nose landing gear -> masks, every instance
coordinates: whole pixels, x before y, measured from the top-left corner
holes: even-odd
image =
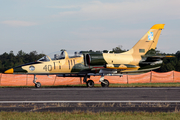
[[[34,78],[33,83],[34,83],[36,88],[40,88],[41,87],[41,83],[40,82],[36,82],[36,78],[37,80],[36,75],[34,75]]]
[[[101,82],[101,86],[104,87],[109,87],[109,81],[106,79],[103,80],[105,81]]]
[[[109,87],[109,81],[106,79],[104,79],[104,75],[101,75],[101,77],[99,81],[100,83],[101,81],[101,86],[104,87]]]
[[[38,81],[35,85],[36,88],[40,88],[41,87],[41,83],[39,82]]]

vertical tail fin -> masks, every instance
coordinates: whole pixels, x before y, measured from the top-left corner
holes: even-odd
[[[164,25],[166,24],[155,24],[155,25],[151,27],[149,31],[133,46],[133,48],[123,54],[133,54],[140,55],[144,55],[146,54],[148,50],[155,49],[160,35],[162,29],[164,29]]]

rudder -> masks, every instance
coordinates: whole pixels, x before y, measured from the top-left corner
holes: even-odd
[[[164,25],[166,24],[157,24],[153,25],[147,33],[134,45],[132,49],[131,49],[127,52],[123,53],[126,54],[132,54],[141,55],[145,55],[147,52],[148,51],[152,49],[155,49],[158,42],[159,37],[162,29],[164,29]]]

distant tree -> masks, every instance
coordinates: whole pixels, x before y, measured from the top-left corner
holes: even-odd
[[[20,56],[18,57],[23,56],[26,54],[26,53],[21,50],[19,52],[18,50],[17,56]]]
[[[177,51],[175,54],[176,57],[179,62],[180,59],[180,51]]]
[[[122,50],[122,45],[119,45],[119,46],[112,49],[112,52],[117,53],[121,53],[126,51],[127,50]]]
[[[178,71],[180,71],[180,59],[175,66],[175,70]]]
[[[160,72],[166,72],[174,70],[178,71],[176,65],[177,67],[177,64],[178,62],[176,57],[175,56],[173,57],[168,58],[168,57],[163,59],[163,64],[161,65]],[[168,55],[170,54],[163,53],[163,55],[167,56]]]
[[[103,50],[103,53],[108,53],[108,50]]]
[[[147,52],[145,55],[161,55],[160,51],[156,49],[152,49],[148,51]]]
[[[163,62],[160,68],[161,69],[155,70],[158,72],[168,72],[167,68],[166,70],[166,66]]]

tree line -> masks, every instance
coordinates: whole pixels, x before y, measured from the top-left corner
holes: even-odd
[[[44,56],[44,54],[39,54],[35,51],[29,52],[31,53],[26,53],[21,50],[19,51],[18,51],[17,55],[14,55],[13,51],[11,51],[8,53],[6,53],[6,52],[0,55],[0,72],[4,72],[4,71],[13,67],[21,65],[27,63],[34,62]],[[156,49],[157,50],[153,50],[153,49],[149,51],[148,52],[146,55],[162,55],[166,56],[167,55],[171,55],[175,57],[172,57],[163,59],[163,64],[162,64],[160,69],[156,70],[158,72],[166,72],[174,70],[176,71],[180,71],[180,51],[178,51],[174,54],[170,54],[162,53]],[[102,52],[108,52],[113,53],[111,52],[117,53],[121,53],[126,51],[128,50],[122,50],[122,46],[119,46],[114,48],[113,47],[112,51],[105,50]],[[101,51],[97,51],[95,52],[99,52]],[[90,50],[91,52],[93,51],[91,50]]]
[[[18,51],[17,55],[14,55],[13,51],[11,51],[8,53],[6,53],[6,52],[1,55],[0,56],[0,72],[4,72],[4,71],[13,67],[21,65],[27,63],[34,62],[44,56],[44,54],[39,54],[35,51],[29,52],[31,53],[26,53],[21,50],[19,51]]]

